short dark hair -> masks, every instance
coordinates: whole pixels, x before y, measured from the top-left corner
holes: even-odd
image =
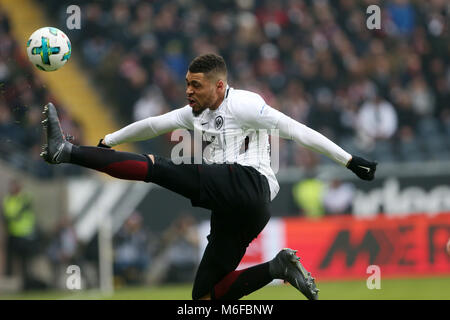
[[[203,73],[207,74],[212,72],[217,73],[223,73],[226,77],[227,73],[227,69],[225,61],[220,55],[209,53],[211,54],[204,54],[197,57],[190,63],[188,70],[192,73]]]

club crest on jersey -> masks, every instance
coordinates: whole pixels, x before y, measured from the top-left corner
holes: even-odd
[[[217,116],[215,119],[215,129],[218,130],[223,126],[223,123],[224,121],[222,116]]]

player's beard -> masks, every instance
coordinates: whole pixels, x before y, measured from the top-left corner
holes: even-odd
[[[203,113],[203,111],[207,108],[203,108],[196,110],[192,109],[193,116],[196,117],[197,117]]]
[[[214,100],[213,96],[210,96],[209,99],[205,99],[206,102],[202,105],[201,106],[198,102],[198,100],[195,100],[197,106],[200,106],[196,109],[193,108],[195,107],[190,107],[192,108],[192,112],[194,117],[198,117],[200,115],[207,109],[212,108],[210,107],[214,105]]]
[[[198,117],[200,115],[207,109],[208,109],[211,104],[209,103],[208,102],[202,105],[199,104],[197,100],[195,102],[195,106],[190,108],[192,108],[192,115],[193,113],[194,117]],[[196,107],[198,108],[193,108]]]

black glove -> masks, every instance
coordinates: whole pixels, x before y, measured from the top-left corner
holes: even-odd
[[[375,162],[369,161],[357,156],[352,156],[352,158],[347,165],[347,168],[354,172],[358,177],[364,180],[369,180],[369,181],[374,179],[375,172],[376,170],[377,162]]]
[[[108,148],[108,149],[111,148],[111,147],[101,142],[104,140],[102,139],[101,138],[97,146],[97,147]]]

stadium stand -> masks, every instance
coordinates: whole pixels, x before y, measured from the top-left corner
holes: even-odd
[[[187,65],[194,56],[209,51],[218,52],[226,59],[230,72],[231,86],[257,91],[273,106],[323,133],[349,149],[382,161],[419,161],[425,159],[449,160],[450,156],[449,136],[450,128],[450,93],[449,36],[448,25],[450,9],[445,1],[307,1],[301,0],[279,1],[218,1],[201,3],[192,1],[134,1],[81,2],[82,22],[81,31],[75,30],[68,33],[96,80],[104,85],[105,92],[116,104],[117,115],[125,123],[147,116],[161,113],[184,105],[184,76]],[[369,4],[378,4],[382,9],[382,30],[367,30],[365,10]],[[295,155],[297,148],[290,147],[283,153],[282,166],[294,165],[302,166],[301,158]],[[59,8],[60,25],[67,18],[65,10],[70,1],[45,1],[50,11]],[[383,102],[384,107],[378,108],[378,101]]]
[[[257,91],[271,105],[321,132],[347,149],[385,162],[396,161],[450,160],[450,66],[447,58],[449,34],[447,25],[449,10],[445,2],[408,2],[388,1],[383,4],[382,30],[371,31],[365,27],[365,2],[341,1],[222,1],[201,4],[190,1],[134,1],[80,2],[82,17],[81,30],[67,30],[74,48],[114,110],[118,121],[124,125],[132,121],[159,114],[184,105],[184,74],[191,57],[209,51],[218,52],[227,60],[231,86]],[[20,167],[29,158],[37,160],[39,123],[36,108],[49,99],[50,94],[40,81],[37,75],[30,70],[24,55],[19,52],[10,32],[8,17],[2,12],[1,23],[2,89],[1,118],[2,149],[29,150],[2,153]],[[288,142],[281,144],[287,149],[281,152],[280,167],[305,165],[297,154],[299,149]],[[58,25],[65,25],[66,9],[70,1],[45,1],[49,11],[57,9]],[[64,114],[69,131],[81,141],[82,137],[79,126],[68,114]],[[40,163],[36,172],[48,175]],[[5,143],[9,138],[18,143]]]
[[[341,1],[222,1],[202,4],[189,1],[135,1],[80,2],[82,17],[81,30],[68,30],[74,49],[80,56],[112,106],[120,123],[125,124],[145,117],[159,114],[184,105],[184,74],[191,57],[209,51],[221,53],[229,64],[231,86],[257,91],[273,106],[321,132],[347,149],[383,161],[421,161],[425,159],[450,160],[450,66],[447,58],[449,34],[447,25],[449,10],[444,2],[405,2],[389,1],[383,4],[382,30],[370,31],[365,26],[365,2]],[[8,18],[2,13],[2,50],[3,70],[2,91],[14,93],[3,97],[1,134],[3,143],[12,138],[16,141],[15,148],[27,148],[37,160],[36,134],[29,140],[30,132],[38,130],[37,112],[26,112],[48,100],[49,93],[39,82],[38,77],[30,71],[24,56],[18,52],[9,31]],[[296,148],[289,141],[280,161],[282,167],[293,165],[304,166]],[[45,1],[49,10],[58,10],[59,25],[63,25],[67,16],[66,9],[70,1]],[[78,124],[66,115],[71,132],[79,133]],[[24,160],[15,154],[14,161],[19,167]],[[379,109],[377,100],[384,106]]]

